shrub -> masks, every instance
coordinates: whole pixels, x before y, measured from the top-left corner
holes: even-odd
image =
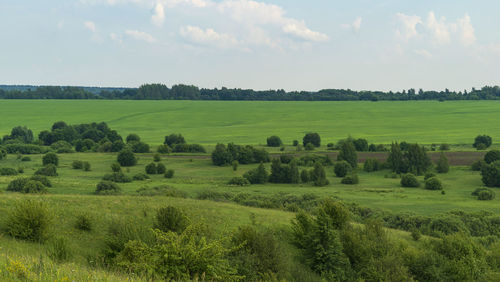
[[[17,175],[18,173],[18,171],[17,170],[13,168],[9,168],[3,167],[4,168],[0,168],[0,175],[4,176],[8,176]]]
[[[350,164],[346,161],[340,161],[335,164],[334,169],[335,175],[338,177],[344,177],[352,171],[352,168]]]
[[[173,178],[175,171],[172,169],[170,169],[166,171],[164,175],[165,178]]]
[[[247,171],[243,176],[245,178],[252,184],[263,184],[267,182],[269,178],[269,175],[264,166],[262,162],[258,167],[258,168]]]
[[[488,152],[487,152],[484,157],[484,161],[488,164],[490,164],[498,160],[500,160],[500,151],[498,150],[492,150]]]
[[[436,169],[438,173],[447,173],[449,170],[449,165],[448,160],[444,153],[441,153],[438,161],[436,164]]]
[[[319,186],[319,187],[328,185],[330,183],[329,182],[326,178],[326,174],[324,169],[321,163],[317,162],[316,164],[315,162],[314,168],[311,173],[311,179],[314,183],[315,186]]]
[[[313,151],[315,148],[315,146],[311,143],[307,143],[304,148],[305,148],[305,150],[309,151]]]
[[[250,185],[250,183],[247,178],[241,177],[234,177],[227,183],[230,185],[243,186]]]
[[[492,142],[492,138],[490,136],[486,135],[478,135],[475,139],[473,145],[473,147],[479,150],[485,149],[491,146]]]
[[[75,145],[75,150],[78,152],[82,152],[93,151],[96,146],[96,144],[94,140],[90,139],[79,139],[74,143]]]
[[[354,146],[352,142],[343,142],[336,160],[341,161],[343,160],[348,162],[354,170],[357,166],[357,154]]]
[[[116,183],[109,181],[102,181],[97,184],[95,193],[99,195],[106,195],[119,194],[121,193],[121,189]]]
[[[181,191],[174,188],[170,186],[164,185],[160,186],[150,187],[143,187],[139,189],[136,191],[139,195],[144,196],[164,196],[182,198],[187,198],[188,194],[184,191]]]
[[[471,195],[476,196],[477,196],[478,200],[493,200],[495,197],[496,196],[494,191],[490,189],[486,188],[479,188],[472,192]]]
[[[381,169],[382,165],[379,160],[369,158],[365,160],[363,168],[364,171],[369,172],[377,171]]]
[[[500,187],[500,163],[496,162],[491,164],[486,164],[482,167],[481,171],[482,179],[483,183],[488,187]]]
[[[83,169],[83,162],[79,160],[76,160],[72,162],[72,168],[75,169]]]
[[[125,143],[121,140],[117,140],[113,142],[111,146],[111,152],[120,152],[125,147]]]
[[[294,146],[298,146],[299,144],[298,140],[293,140],[292,146],[293,145]]]
[[[87,214],[83,213],[85,214],[80,214],[76,216],[75,225],[74,225],[76,229],[83,231],[91,231],[93,227],[91,215]]]
[[[365,139],[360,138],[352,141],[355,147],[356,151],[368,151],[369,149],[368,141]]]
[[[23,162],[27,162],[32,160],[31,159],[29,156],[25,156],[21,158],[22,163]]]
[[[277,136],[271,136],[267,138],[267,146],[270,147],[279,147],[283,144],[281,138]]]
[[[85,171],[89,171],[91,170],[91,166],[89,162],[85,161],[84,163],[83,161],[83,170]]]
[[[132,134],[134,133],[130,134],[126,137],[126,141],[127,143],[136,142],[140,142],[141,139],[140,138],[137,134]]]
[[[48,151],[47,147],[45,147],[33,144],[25,144],[15,143],[13,144],[8,144],[4,145],[4,148],[7,153],[12,154],[18,153],[25,154],[42,154],[47,152]]]
[[[168,154],[172,152],[172,150],[170,146],[166,145],[161,145],[159,146],[158,147],[157,152],[161,154]]]
[[[122,172],[112,172],[114,173],[104,175],[102,179],[102,180],[115,182],[118,183],[127,183],[132,182],[132,179],[128,176],[126,175]]]
[[[57,154],[53,153],[48,153],[43,156],[42,161],[43,165],[45,166],[49,164],[54,164],[52,165],[58,166],[59,161],[58,158]]]
[[[159,153],[155,153],[157,154],[154,154],[153,158],[154,162],[160,162],[161,160],[161,155]]]
[[[146,164],[145,171],[148,174],[156,174],[157,172],[157,167],[155,163],[151,163],[147,165]]]
[[[23,193],[41,193],[46,191],[46,189],[44,185],[40,182],[35,180],[28,180],[25,184],[23,188]]]
[[[21,239],[36,242],[44,242],[48,237],[50,228],[52,221],[52,216],[45,202],[32,200],[18,201],[8,215],[6,222],[6,231],[10,236]]]
[[[0,160],[1,160],[7,157],[7,151],[5,149],[1,148],[0,149]],[[1,144],[1,140],[0,142]]]
[[[39,169],[35,172],[35,175],[54,176],[57,176],[57,169],[55,165],[53,164],[49,164]]]
[[[184,138],[181,134],[170,134],[169,136],[165,136],[164,144],[168,145],[168,146],[172,147],[172,145],[179,144],[185,144],[186,142]]]
[[[429,171],[427,172],[426,172],[424,176],[424,180],[427,180],[428,179],[436,176],[436,174],[430,171]]]
[[[117,157],[117,161],[121,166],[128,167],[136,165],[137,161],[137,158],[136,158],[134,153],[130,150],[126,149],[120,152]]]
[[[358,184],[359,182],[359,178],[356,174],[352,174],[344,177],[341,181],[342,184]]]
[[[233,171],[237,171],[239,163],[237,160],[234,160],[232,163],[232,167]]]
[[[158,163],[156,167],[157,174],[164,174],[166,172],[166,168],[164,164],[160,163]]]
[[[58,153],[74,153],[73,146],[69,143],[63,140],[60,140],[56,142],[51,144],[51,149],[52,149]]]
[[[116,162],[117,163],[112,163],[111,166],[111,170],[114,172],[120,172],[122,171],[121,168],[120,164]]]
[[[146,180],[151,178],[147,175],[143,173],[137,173],[139,174],[135,174],[133,177],[133,180],[140,181]]]
[[[39,175],[35,175],[31,177],[28,179],[41,182],[44,186],[48,187],[52,187],[52,183],[50,181],[46,176]]]
[[[486,162],[483,160],[479,160],[475,162],[471,165],[471,169],[474,171],[481,171],[484,165],[486,165]]]
[[[419,187],[420,185],[420,184],[415,176],[416,175],[410,174],[412,173],[407,173],[401,177],[401,183],[402,187]]]
[[[445,143],[444,143],[439,146],[439,150],[443,151],[447,151],[450,150],[450,145]]]
[[[63,237],[57,237],[49,241],[50,242],[47,251],[48,255],[53,261],[58,262],[62,262],[66,261],[70,258],[72,257],[71,249],[67,240]]]
[[[17,192],[22,192],[24,188],[25,184],[30,180],[27,178],[16,178],[9,183],[6,190],[8,191]]]
[[[309,143],[310,143],[316,147],[320,147],[321,141],[320,135],[317,133],[307,133],[303,138],[303,145],[305,146]]]
[[[205,148],[201,145],[197,144],[176,144],[172,147],[172,151],[176,153],[180,153],[184,152],[185,153],[204,153],[206,152]]]
[[[430,190],[441,190],[443,189],[441,181],[437,178],[435,177],[431,177],[425,181],[425,189]]]
[[[177,208],[172,206],[166,206],[168,207],[160,208],[157,212],[154,219],[154,228],[166,232],[171,231],[179,234],[183,232],[189,224],[189,219],[185,216],[184,212]]]
[[[310,181],[309,177],[310,175],[309,171],[304,169],[305,170],[302,170],[300,175],[302,183],[306,183]]]

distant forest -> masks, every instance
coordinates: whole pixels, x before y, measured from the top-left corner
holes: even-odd
[[[448,90],[440,91],[429,91],[410,89],[399,92],[365,91],[357,91],[346,89],[326,89],[312,92],[308,91],[295,91],[287,92],[283,90],[272,90],[258,91],[250,89],[229,89],[224,87],[219,89],[205,89],[190,85],[175,85],[170,88],[163,84],[146,84],[136,88],[110,88],[88,87],[58,86],[25,86],[0,85],[0,99],[82,99],[135,100],[233,100],[256,101],[375,101],[383,100],[392,101],[417,100],[500,100],[500,86],[486,86],[480,89],[474,89],[457,92]]]

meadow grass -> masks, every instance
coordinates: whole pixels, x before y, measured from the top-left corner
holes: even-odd
[[[172,133],[182,133],[190,143],[200,143],[206,145],[233,142],[243,144],[265,144],[266,138],[272,135],[279,135],[285,144],[291,144],[293,140],[300,140],[306,132],[317,132],[321,135],[323,144],[337,141],[350,135],[359,138],[367,138],[370,142],[387,144],[396,140],[428,144],[435,143],[466,144],[465,149],[469,149],[474,137],[480,134],[487,134],[493,137],[494,142],[500,138],[500,101],[410,101],[392,102],[388,101],[372,102],[277,102],[255,101],[139,101],[109,100],[2,100],[0,107],[2,114],[2,122],[0,126],[0,135],[8,134],[13,126],[26,125],[36,133],[50,128],[53,122],[63,120],[70,124],[96,122],[106,122],[124,136],[130,133],[138,133],[146,143],[157,144],[162,143],[165,135]]]

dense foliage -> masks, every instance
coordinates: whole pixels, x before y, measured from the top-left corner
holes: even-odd
[[[266,162],[270,161],[269,153],[265,150],[261,149],[257,149],[249,145],[245,146],[236,145],[232,143],[227,145],[221,144],[217,144],[211,156],[212,161],[214,165],[222,166],[226,165],[230,165],[235,159],[240,164],[246,164]]]

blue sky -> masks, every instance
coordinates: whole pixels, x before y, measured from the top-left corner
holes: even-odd
[[[348,88],[358,90],[397,90],[413,88],[460,90],[499,84],[500,42],[500,1],[472,1],[394,1],[356,0],[352,1],[316,0],[307,1],[193,0],[67,0],[53,1],[1,0],[0,5],[0,84],[119,86],[135,87],[145,83],[158,82],[170,85],[180,83],[193,84],[202,87],[229,87],[263,89],[314,90],[325,88]]]

